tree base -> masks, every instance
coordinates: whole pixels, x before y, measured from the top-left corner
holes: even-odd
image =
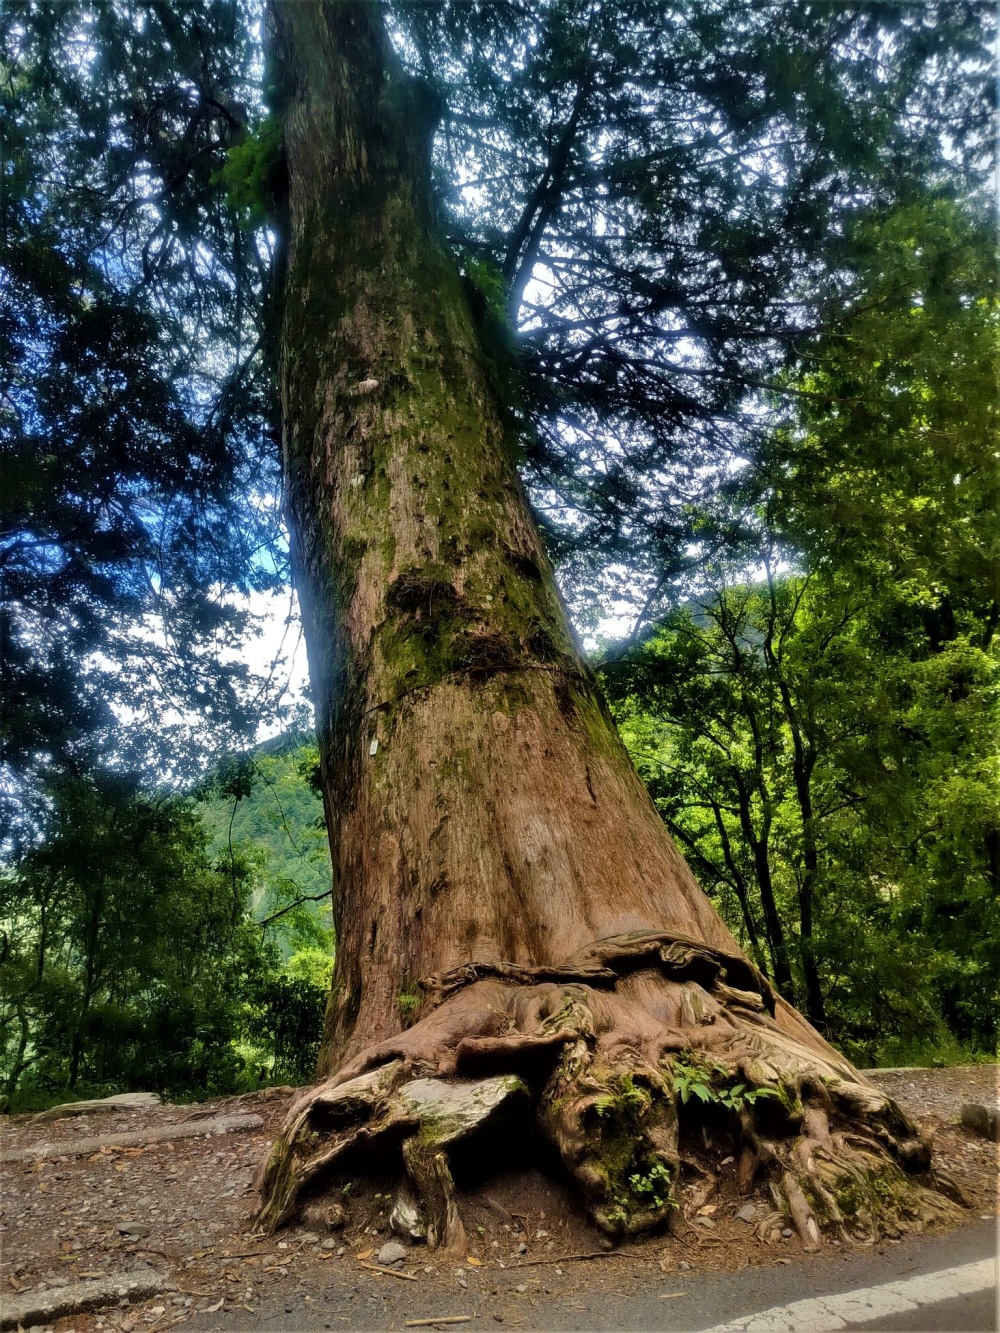
[[[675,936],[649,933],[601,940],[559,967],[529,968],[503,963],[472,964],[425,980],[422,1017],[413,1027],[370,1050],[297,1099],[261,1176],[260,1228],[271,1231],[293,1220],[306,1200],[332,1180],[400,1164],[423,1204],[428,1246],[464,1254],[467,1239],[455,1200],[451,1163],[462,1148],[516,1121],[552,1146],[578,1187],[591,1221],[615,1239],[669,1226],[683,1214],[682,1173],[694,1174],[710,1189],[720,1160],[736,1158],[740,1191],[766,1190],[777,1217],[795,1227],[807,1251],[820,1248],[824,1232],[846,1242],[861,1242],[948,1215],[963,1201],[955,1185],[931,1171],[929,1147],[894,1102],[866,1081],[774,994],[766,980],[748,961]]]

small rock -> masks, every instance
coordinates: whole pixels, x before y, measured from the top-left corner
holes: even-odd
[[[320,1243],[320,1237],[317,1233],[307,1232],[301,1235],[301,1240],[303,1245],[312,1245]]]
[[[681,1260],[679,1263],[679,1269],[687,1271],[691,1269],[691,1264],[685,1260]]]
[[[712,1218],[708,1217],[698,1217],[695,1219],[698,1224],[707,1229],[714,1229],[716,1224]]]
[[[321,1249],[331,1251],[337,1248],[337,1242],[334,1240],[329,1238],[321,1242]]]
[[[468,1289],[468,1285],[467,1280],[463,1277],[458,1277],[457,1282],[458,1286],[466,1291]]]
[[[736,1214],[737,1218],[747,1223],[752,1223],[756,1218],[756,1209],[754,1203],[748,1203],[741,1208]]]
[[[390,1266],[396,1264],[402,1264],[406,1257],[407,1251],[399,1242],[388,1242],[379,1249],[377,1256],[377,1262],[383,1266]]]
[[[790,1238],[794,1235],[792,1229],[786,1227],[781,1229],[781,1236],[786,1239]]]
[[[527,1288],[526,1284],[518,1284],[515,1288],[516,1292],[523,1294],[527,1292]]]
[[[121,1234],[125,1236],[142,1237],[148,1235],[150,1230],[150,1226],[134,1222],[124,1222],[118,1224],[116,1229]]]
[[[528,1249],[527,1245],[522,1241],[516,1248],[516,1254],[521,1255],[526,1254]]]
[[[975,1103],[965,1103],[961,1109],[960,1120],[961,1124],[988,1139],[1000,1142],[1000,1107],[996,1104],[990,1105]]]

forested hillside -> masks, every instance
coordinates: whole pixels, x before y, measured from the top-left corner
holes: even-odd
[[[233,860],[250,876],[252,916],[279,946],[284,957],[319,949],[326,958],[332,957],[331,880],[329,849],[321,799],[314,784],[318,759],[313,737],[300,733],[292,733],[261,744],[244,755],[221,764],[197,790],[197,811],[210,832],[210,854],[222,861]]]
[[[191,797],[144,789],[128,778],[70,779],[52,790],[53,809],[47,838],[0,876],[0,920],[4,929],[0,981],[3,1025],[2,1092],[8,1108],[40,1106],[63,1097],[143,1087],[182,1097],[243,1089],[268,1081],[307,1080],[311,1073],[333,960],[329,856],[320,800],[309,780],[316,752],[310,739],[295,734],[256,748],[214,770]]]

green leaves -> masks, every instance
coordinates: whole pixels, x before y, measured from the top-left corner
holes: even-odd
[[[699,1062],[692,1057],[675,1059],[672,1063],[671,1072],[673,1087],[683,1105],[687,1105],[692,1096],[702,1103],[713,1103],[737,1112],[747,1105],[752,1105],[761,1098],[780,1096],[776,1089],[731,1082],[732,1076],[722,1065]]]
[[[241,225],[248,230],[255,230],[274,217],[282,187],[281,170],[283,147],[283,130],[279,119],[269,115],[254,132],[248,133],[228,150],[225,163],[213,179],[225,188],[227,200],[239,216]]]
[[[0,877],[0,1094],[27,1106],[65,1087],[149,1087],[179,1094],[226,1092],[270,1078],[303,1082],[312,1077],[333,962],[330,934],[321,917],[327,902],[302,904],[262,932],[254,916],[281,902],[281,889],[258,877],[275,863],[258,853],[247,829],[232,857],[212,847],[200,803],[143,791],[134,781],[105,773],[53,786],[48,837]],[[296,772],[297,750],[288,746],[279,756],[260,755],[264,771],[258,788],[277,785],[285,840],[321,838],[315,827],[315,796]],[[324,839],[321,845],[328,889],[329,862]],[[269,756],[283,767],[266,767]]]
[[[842,260],[858,284],[847,299],[830,299],[831,330],[802,345],[811,369],[789,385],[802,391],[731,492],[701,511],[699,537],[715,555],[699,571],[700,584],[646,641],[604,671],[605,686],[638,769],[696,873],[757,962],[787,990],[816,1017],[816,997],[833,1034],[858,1061],[907,1063],[907,1050],[995,1048],[1000,1001],[993,958],[1000,945],[998,902],[1000,669],[997,647],[1000,498],[994,370],[999,321],[991,223],[941,194],[928,194],[896,210],[874,211],[854,223]]]

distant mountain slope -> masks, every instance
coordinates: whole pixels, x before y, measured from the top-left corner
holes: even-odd
[[[331,888],[331,866],[321,798],[308,779],[318,760],[313,736],[295,733],[271,739],[244,755],[225,762],[205,782],[199,792],[199,809],[211,835],[213,854],[225,863],[231,856],[253,866],[255,884],[253,904],[255,918],[262,922],[274,917],[267,928],[285,956],[307,945],[329,946],[332,928],[329,896]]]

